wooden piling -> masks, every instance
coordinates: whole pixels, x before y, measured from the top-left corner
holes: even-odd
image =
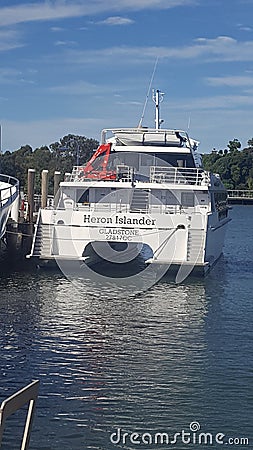
[[[35,174],[35,170],[33,169],[28,169],[28,188],[27,192],[28,202],[28,221],[29,223],[33,223],[34,203],[34,190]]]
[[[46,208],[47,204],[48,190],[48,170],[44,169],[43,171],[42,169],[41,180],[41,209]]]

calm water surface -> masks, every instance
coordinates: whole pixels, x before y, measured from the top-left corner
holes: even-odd
[[[198,422],[202,429],[195,433],[196,440],[201,431],[215,435],[223,432],[225,445],[229,438],[237,438],[231,448],[253,448],[253,434],[252,429],[253,405],[253,206],[235,206],[232,211],[233,220],[229,225],[223,257],[206,279],[189,279],[179,286],[168,280],[159,283],[146,292],[134,297],[122,296],[112,290],[95,289],[87,280],[80,293],[60,272],[52,271],[15,272],[0,278],[0,342],[0,401],[34,379],[40,379],[40,392],[32,434],[30,450],[134,449],[138,448],[153,449],[222,448],[221,444],[206,445],[194,442],[194,431],[188,427],[193,422]],[[19,450],[18,438],[22,431],[22,413],[17,413],[7,424],[2,450]],[[163,444],[146,441],[159,432],[166,432],[171,436],[184,430],[190,433],[191,443]],[[131,443],[129,435],[134,432],[144,439],[145,443]],[[247,447],[238,441],[243,437],[250,439]],[[124,441],[121,433],[128,433]]]

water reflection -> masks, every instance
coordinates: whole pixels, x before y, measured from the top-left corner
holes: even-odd
[[[207,304],[205,300],[205,284],[201,282],[177,286],[167,281],[158,284],[145,295],[140,295],[130,300],[112,292],[108,292],[102,296],[99,289],[91,291],[90,282],[83,282],[82,298],[78,297],[72,283],[58,274],[41,271],[29,278],[30,291],[20,284],[18,278],[7,279],[7,286],[2,287],[4,301],[1,305],[1,313],[5,327],[0,333],[4,342],[1,353],[3,363],[1,367],[2,375],[5,379],[5,390],[10,392],[16,379],[22,383],[36,377],[41,379],[41,393],[33,436],[34,449],[69,447],[71,442],[71,448],[103,448],[103,442],[107,442],[109,430],[118,424],[123,428],[138,427],[154,427],[154,420],[158,414],[161,426],[177,419],[182,399],[189,402],[193,389],[190,382],[200,383],[200,372],[195,370],[195,365],[200,366],[205,348],[203,337]],[[12,433],[6,433],[10,443],[6,448],[13,448]],[[41,435],[42,426],[47,432]],[[110,448],[111,443],[107,443],[104,448]],[[196,338],[200,342],[195,346]],[[7,326],[11,332],[6,333]]]

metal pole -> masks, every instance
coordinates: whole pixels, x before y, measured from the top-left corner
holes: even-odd
[[[155,118],[156,129],[159,129],[160,127],[160,118],[159,101],[159,97],[160,91],[158,90],[156,90],[155,102],[156,106],[156,120]]]
[[[163,93],[159,90],[154,91],[153,89],[153,100],[155,103],[156,108],[155,117],[155,126],[156,130],[160,130],[160,126],[163,122],[164,121],[160,119],[160,103],[163,99],[164,93]]]
[[[80,148],[79,147],[79,143],[76,141],[75,140],[77,148],[76,161],[77,166],[79,166],[79,162],[80,156],[79,152]]]

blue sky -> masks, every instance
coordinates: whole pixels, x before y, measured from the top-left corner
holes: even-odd
[[[203,152],[226,147],[229,140],[236,138],[245,146],[253,136],[253,0],[40,0],[28,2],[21,0],[0,0],[0,123],[2,127],[2,150],[15,150],[27,143],[34,148],[54,142],[69,133],[99,139],[101,128],[137,126],[141,116],[151,77],[157,57],[158,61],[152,88],[165,92],[161,113],[166,128],[190,129],[191,136],[201,142],[199,150]],[[154,126],[154,104],[150,98],[147,106],[143,126]]]

